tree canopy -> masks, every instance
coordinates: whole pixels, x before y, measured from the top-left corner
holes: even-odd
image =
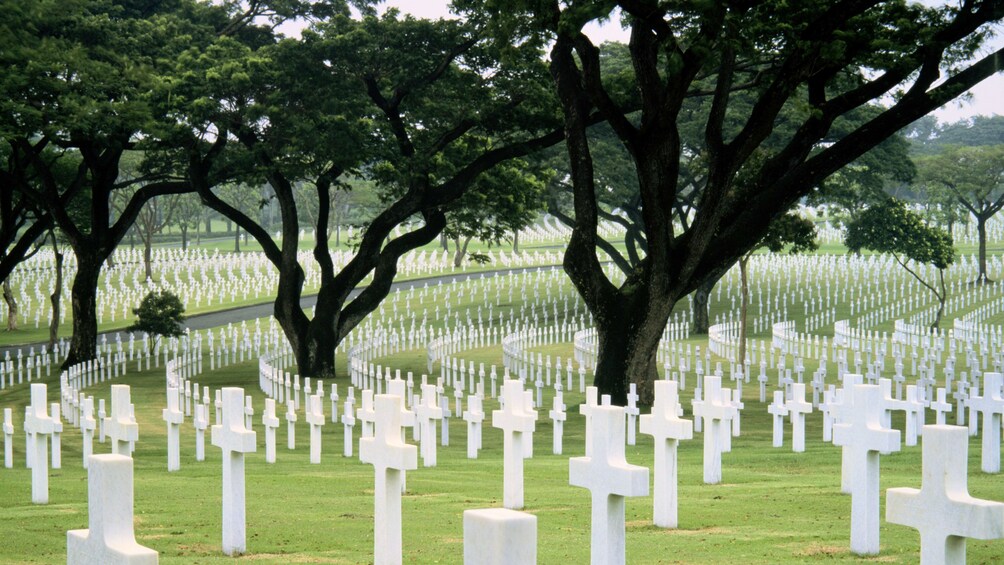
[[[455,0],[457,8],[506,46],[550,45],[550,70],[563,115],[575,223],[563,265],[596,321],[599,347],[596,384],[617,403],[625,402],[628,381],[638,383],[641,397],[650,399],[658,342],[676,302],[706,281],[716,279],[764,235],[773,221],[833,174],[903,128],[999,70],[1002,50],[979,57],[977,51],[990,32],[987,24],[1004,17],[1004,2],[978,2],[932,8],[902,1],[704,2],[518,0],[502,4],[489,0]],[[646,251],[624,280],[615,284],[604,272],[598,256],[598,175],[588,129],[597,117],[608,124],[630,155],[638,177],[638,197]],[[619,16],[630,30],[630,65],[605,66],[601,51],[582,30],[586,23]],[[700,154],[697,184],[683,184],[683,171]],[[698,131],[696,149],[682,143],[691,127]],[[891,100],[876,111],[865,111],[884,100]]]

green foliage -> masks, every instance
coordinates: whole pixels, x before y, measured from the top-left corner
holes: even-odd
[[[764,247],[775,253],[782,252],[786,247],[791,254],[814,252],[819,247],[816,237],[816,228],[812,221],[797,214],[789,212],[774,220],[771,224],[766,234],[761,241],[759,247]]]
[[[131,311],[137,316],[137,322],[128,327],[127,331],[139,331],[154,335],[169,337],[176,337],[185,334],[182,325],[185,319],[183,315],[184,307],[179,297],[167,290],[149,292],[142,300],[139,306]]]
[[[946,231],[926,225],[920,215],[908,209],[902,201],[889,199],[882,203],[868,208],[847,226],[845,244],[852,252],[859,252],[863,249],[905,257],[919,263],[932,265],[939,269],[945,269],[954,262],[956,256],[951,236]]]

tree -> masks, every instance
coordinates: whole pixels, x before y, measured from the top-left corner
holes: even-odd
[[[954,262],[955,256],[951,235],[943,230],[927,226],[920,215],[908,209],[902,201],[889,199],[883,203],[870,207],[846,227],[845,244],[855,254],[864,248],[880,253],[890,254],[901,266],[933,294],[939,302],[939,307],[931,328],[935,329],[939,326],[947,296],[947,289],[944,279],[944,270]],[[929,282],[910,266],[910,262],[932,265],[938,270],[938,282]]]
[[[147,201],[136,216],[134,223],[133,230],[138,233],[143,244],[143,259],[145,279],[152,280],[152,250],[154,237],[166,227],[173,224],[176,206],[181,195],[176,194],[171,196],[155,197]],[[132,199],[135,191],[131,193],[119,190],[112,194],[112,202],[114,208],[120,215]]]
[[[137,321],[126,329],[131,332],[144,332],[151,335],[167,337],[177,337],[185,334],[183,323],[185,319],[183,315],[184,307],[180,299],[174,294],[167,290],[149,292],[141,301],[140,305],[131,311],[137,316]],[[154,348],[154,340],[149,343],[151,353]]]
[[[189,230],[195,229],[199,242],[201,239],[199,229],[202,222],[204,209],[196,194],[185,194],[172,197],[174,201],[174,212],[173,216],[174,224],[178,227],[181,234],[181,246],[182,250],[188,249],[189,235]]]
[[[1000,68],[1001,49],[970,63],[989,30],[986,24],[1004,17],[1004,1],[974,2],[935,8],[901,2],[814,1],[802,2],[658,2],[654,0],[620,0],[615,2],[532,0],[499,3],[487,0],[457,0],[454,4],[506,45],[551,44],[550,69],[562,112],[574,200],[575,223],[563,266],[595,319],[599,349],[595,384],[617,404],[625,403],[628,381],[637,383],[643,401],[651,401],[659,339],[676,302],[709,279],[716,278],[760,240],[774,220],[827,178],[907,125],[959,95]],[[636,167],[647,254],[619,286],[608,279],[597,256],[598,188],[587,129],[596,113],[607,122],[630,153]],[[587,22],[612,17],[617,7],[630,31],[631,73],[609,82],[597,48],[581,30]],[[690,158],[681,143],[684,104],[695,97],[708,101],[701,122],[701,183],[690,191],[680,184],[681,169]],[[890,106],[832,138],[850,113],[887,97]],[[678,205],[685,196],[698,205],[685,226]],[[752,101],[751,111],[737,111],[732,103],[742,91]]]
[[[814,251],[819,248],[816,239],[816,227],[810,220],[792,212],[788,212],[771,223],[766,234],[748,251],[739,259],[741,286],[741,302],[739,348],[738,363],[744,366],[746,357],[747,317],[749,299],[748,278],[748,261],[757,250],[765,248],[773,253],[779,253],[787,247],[790,253],[801,253]]]
[[[941,195],[941,200],[954,199],[971,214],[976,222],[979,246],[978,251],[978,274],[976,282],[980,284],[991,282],[987,276],[986,259],[986,223],[1004,207],[1004,144],[949,149],[940,154],[919,158],[918,163],[921,172],[919,181],[929,195]]]
[[[195,1],[110,3],[102,0],[84,0],[72,3],[37,2],[5,13],[0,58],[7,72],[0,84],[0,136],[22,157],[33,182],[15,184],[15,189],[38,209],[50,215],[76,256],[77,270],[72,283],[73,334],[66,366],[93,358],[96,350],[96,289],[101,267],[133,224],[145,203],[157,196],[191,191],[190,183],[148,159],[175,118],[154,115],[150,96],[164,85],[173,83],[174,60],[185,50],[213,40],[247,15],[228,12],[236,6],[216,6]],[[122,176],[122,165],[133,151],[143,156],[142,174]],[[114,192],[136,190],[117,216],[113,219],[111,199]],[[234,33],[256,33],[250,23]],[[71,169],[68,175],[59,174],[59,169]]]
[[[202,155],[217,154],[216,166],[204,166],[199,158],[193,158],[188,172],[204,203],[229,218],[255,238],[280,274],[273,312],[293,349],[300,375],[333,377],[335,346],[387,297],[402,254],[432,241],[445,229],[450,208],[502,163],[559,142],[562,135],[551,104],[546,69],[536,51],[500,53],[460,21],[418,21],[389,11],[382,17],[364,14],[355,20],[347,11],[305,31],[301,40],[288,39],[256,46],[222,38],[207,50],[194,50],[178,59],[194,86],[160,99],[170,113],[184,115],[188,129],[198,135],[208,131],[196,145]],[[350,177],[373,180],[384,201],[378,213],[365,225],[353,258],[336,272],[328,246],[331,188],[342,188]],[[279,242],[255,219],[212,188],[220,174],[243,170],[244,182],[266,182],[273,188],[281,219]],[[298,182],[314,187],[319,208],[315,222],[318,230],[313,255],[321,274],[316,309],[310,318],[300,304],[304,275],[297,254],[301,211],[294,188]],[[350,300],[351,291],[371,274],[372,283]]]
[[[543,196],[546,174],[542,171],[527,172],[531,166],[526,160],[516,159],[498,166],[491,173],[480,176],[458,201],[448,207],[448,220],[443,235],[455,241],[453,265],[459,268],[468,252],[469,243],[474,239],[493,245],[498,245],[509,236],[530,224],[544,204]],[[477,253],[471,257],[476,261],[488,260],[486,256]]]

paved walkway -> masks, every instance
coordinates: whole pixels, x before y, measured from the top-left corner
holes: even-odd
[[[271,316],[274,309],[273,302],[259,304],[222,310],[190,316],[186,321],[185,327],[193,331],[219,327],[231,323],[238,323],[242,321]],[[560,269],[560,265],[541,266],[471,272],[434,276],[407,280],[392,283],[391,291],[417,288],[427,285],[431,286],[441,283],[461,282],[472,278],[501,276],[531,272]],[[14,345],[0,347],[0,358],[8,351],[14,356],[19,348],[27,352],[32,346],[38,351],[44,343],[38,343]],[[116,335],[120,334],[123,342],[127,342],[129,333],[122,330],[99,332],[99,343],[102,336],[107,336],[108,342],[114,342]],[[300,305],[306,310],[314,307],[317,298],[316,294],[303,297]],[[357,288],[349,295],[352,299],[367,287],[363,286]]]

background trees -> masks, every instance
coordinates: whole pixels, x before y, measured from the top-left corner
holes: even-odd
[[[534,50],[502,54],[458,21],[418,21],[390,11],[380,18],[369,13],[355,19],[345,11],[305,31],[301,40],[263,41],[257,44],[222,39],[208,49],[192,49],[179,59],[180,73],[186,73],[186,90],[163,102],[170,111],[184,115],[195,152],[187,171],[204,203],[234,221],[256,239],[280,274],[274,313],[294,350],[301,375],[332,376],[335,346],[387,295],[402,254],[434,240],[448,226],[446,214],[455,213],[453,233],[498,234],[524,219],[536,181],[533,170],[499,165],[561,140],[552,108],[543,103],[549,97],[545,68]],[[362,229],[353,258],[338,270],[333,264],[328,245],[333,192],[345,190],[356,177],[373,181],[383,204]],[[281,215],[280,242],[253,216],[214,187],[227,174],[249,183],[270,184]],[[313,256],[321,273],[317,305],[311,318],[300,305],[304,274],[297,255],[301,217],[308,214],[317,231]],[[478,226],[461,213],[480,203],[500,206],[492,215],[482,209]],[[316,191],[317,213],[300,208],[306,201],[295,187],[300,184]],[[350,301],[350,292],[372,274],[372,283]],[[204,166],[201,155],[219,155],[213,166]]]
[[[955,256],[951,235],[943,230],[926,225],[918,214],[908,209],[903,202],[893,199],[887,200],[864,211],[852,222],[848,224],[844,243],[853,252],[868,249],[876,252],[889,254],[908,272],[935,296],[940,304],[931,327],[935,329],[939,326],[947,296],[947,290],[944,279],[944,270],[954,262]],[[937,281],[929,281],[910,265],[911,261],[921,265],[931,265],[939,271]]]
[[[563,265],[596,321],[599,347],[595,384],[616,403],[624,403],[628,381],[637,382],[642,399],[650,399],[658,341],[676,302],[709,279],[716,278],[761,239],[772,221],[827,178],[899,130],[998,70],[999,52],[968,63],[986,33],[985,24],[1004,16],[1002,3],[977,3],[933,9],[895,2],[821,2],[787,3],[618,1],[609,3],[533,1],[510,2],[503,9],[493,2],[459,0],[456,4],[506,43],[551,42],[550,68],[563,115],[576,221]],[[620,285],[608,280],[597,257],[599,212],[597,174],[587,127],[598,113],[611,127],[630,155],[636,169],[647,253]],[[587,21],[611,17],[617,6],[630,29],[631,71],[610,82],[598,49],[581,30]],[[695,98],[706,99],[707,111],[700,119],[702,179],[694,195],[679,180],[690,154],[682,144],[686,101]],[[894,96],[893,104],[855,125],[841,129],[854,113],[885,96]],[[679,204],[684,197],[698,204],[692,218],[683,218]],[[751,111],[736,111],[735,101],[746,98]]]

